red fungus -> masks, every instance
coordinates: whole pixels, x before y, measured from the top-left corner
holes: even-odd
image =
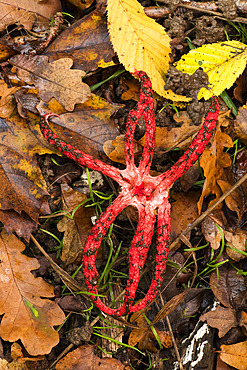
[[[42,117],[40,123],[41,130],[44,136],[50,143],[55,145],[67,157],[89,168],[100,172],[118,182],[121,188],[119,195],[99,218],[92,229],[84,248],[83,257],[83,269],[88,291],[93,294],[92,299],[96,306],[106,314],[119,316],[145,308],[155,297],[161,285],[166,265],[169,248],[170,226],[170,217],[169,190],[173,183],[190,168],[204,150],[213,133],[219,113],[219,107],[217,99],[213,97],[211,105],[201,128],[189,148],[177,162],[170,169],[160,176],[152,177],[149,173],[154,151],[156,126],[155,122],[153,94],[150,80],[144,72],[135,72],[141,81],[141,92],[137,108],[130,111],[128,118],[125,139],[125,147],[126,169],[120,170],[104,163],[62,141],[50,129],[48,123],[49,118],[56,115],[52,113],[47,114]],[[97,283],[99,276],[95,263],[96,255],[99,247],[110,226],[123,209],[130,205],[135,206],[138,210],[139,218],[136,230],[129,251],[129,273],[123,305],[117,309],[108,308],[98,297]],[[153,235],[157,215],[157,252],[155,260],[155,269],[153,279],[146,295],[140,302],[133,304],[140,278],[141,271],[144,265]],[[142,157],[137,168],[134,162],[134,154],[133,141],[136,125],[141,115],[144,119],[146,127],[146,137]]]

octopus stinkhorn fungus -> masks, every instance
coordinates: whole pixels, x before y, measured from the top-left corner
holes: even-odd
[[[120,186],[121,190],[118,196],[101,215],[95,224],[87,240],[83,253],[83,270],[88,290],[92,295],[92,300],[98,308],[107,314],[120,316],[132,312],[138,311],[146,307],[155,297],[161,285],[166,266],[169,247],[170,225],[170,217],[169,190],[175,181],[183,175],[193,164],[203,152],[211,137],[219,114],[219,105],[217,100],[214,96],[201,128],[188,149],[174,165],[164,173],[154,178],[149,174],[154,152],[156,128],[152,87],[149,77],[143,71],[135,72],[141,82],[141,89],[139,101],[136,109],[132,109],[129,113],[125,138],[125,148],[126,168],[122,170],[118,169],[99,160],[64,142],[49,128],[48,119],[56,115],[52,113],[46,114],[41,118],[40,125],[42,133],[49,143],[55,145],[63,154],[81,165],[100,172],[116,181]],[[123,209],[130,205],[134,206],[138,209],[139,218],[135,233],[129,251],[129,277],[127,282],[126,291],[122,306],[116,309],[107,307],[98,296],[97,282],[99,275],[95,263],[96,255],[100,245],[110,226]],[[155,261],[154,275],[146,295],[139,303],[134,303],[141,272],[145,262],[154,231],[155,221],[157,221],[157,232],[156,236],[157,250]],[[133,142],[136,125],[142,115],[145,122],[146,137],[142,155],[138,168],[135,164]]]

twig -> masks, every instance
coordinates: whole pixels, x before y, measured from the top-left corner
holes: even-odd
[[[217,2],[211,1],[204,2],[190,1],[189,4],[195,8],[195,10],[203,11],[204,10],[211,10],[216,12],[218,8]],[[247,14],[247,4],[246,0],[237,0],[236,3],[237,11],[241,12],[239,13]],[[163,3],[167,4],[169,2],[166,0],[158,0],[159,3]],[[182,0],[184,3],[188,5],[188,1],[186,0]],[[181,6],[181,4],[178,5]]]
[[[38,249],[39,249],[49,262],[56,272],[57,272],[64,283],[66,285],[74,291],[87,291],[87,288],[82,286],[65,271],[52,260],[52,259],[46,252],[34,237],[31,233],[30,239],[31,238],[34,243]],[[91,301],[91,299],[86,295],[82,293],[83,297]]]
[[[172,328],[170,322],[169,318],[167,315],[166,320],[168,327],[172,340],[174,347],[174,348],[177,358],[179,364],[180,370],[184,370],[184,368],[182,362],[181,357],[179,353],[175,337],[174,336]]]
[[[187,9],[212,15],[219,19],[227,21],[243,23],[247,23],[247,19],[243,17],[236,17],[232,19],[227,19],[229,18],[224,17],[222,13],[217,11],[218,7],[215,2],[198,2],[192,1],[188,4],[187,0],[183,0],[184,3],[179,3],[177,7],[182,7]],[[145,8],[145,12],[149,17],[154,18],[159,18],[170,15],[170,12],[168,8],[164,6],[160,7],[149,7]],[[244,14],[247,14],[247,1],[236,1],[237,10]],[[167,3],[167,0],[159,0],[160,3]]]

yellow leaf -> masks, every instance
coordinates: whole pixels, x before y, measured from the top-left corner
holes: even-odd
[[[208,89],[204,88],[201,88],[198,94],[198,99],[203,98],[207,100],[213,95],[219,96],[225,89],[229,89],[244,70],[246,66],[247,56],[247,45],[237,41],[225,41],[206,45],[192,50],[181,58],[176,64],[176,68],[184,73],[193,74],[198,68],[202,68],[208,75],[209,83]]]
[[[169,66],[170,59],[169,54],[171,52],[170,45],[170,38],[166,33],[164,28],[146,15],[142,6],[135,0],[107,0],[108,22],[108,27],[111,41],[120,61],[129,72],[133,73],[137,70],[145,71],[151,80],[153,88],[158,94],[172,100],[179,101],[190,101],[185,97],[175,94],[171,91],[165,91],[164,86],[165,83],[164,78]]]

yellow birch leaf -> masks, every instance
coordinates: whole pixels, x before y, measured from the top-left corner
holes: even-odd
[[[184,55],[176,64],[176,68],[181,71],[188,74],[193,74],[198,68],[202,68],[208,75],[209,83],[208,89],[204,88],[201,88],[198,94],[198,99],[204,98],[206,100],[210,98],[213,95],[219,96],[225,89],[229,89],[244,70],[246,66],[247,56],[247,45],[237,41],[225,41],[204,45],[196,49],[191,50],[188,54]]]
[[[136,0],[107,0],[108,24],[108,28],[111,41],[120,61],[131,74],[136,71],[145,71],[151,80],[153,88],[158,94],[174,101],[190,101],[190,99],[183,96],[177,95],[170,90],[164,90],[165,76],[169,67],[169,63],[170,59],[169,54],[171,52],[170,43],[170,38],[166,33],[163,27],[150,18],[145,14],[144,9]]]

